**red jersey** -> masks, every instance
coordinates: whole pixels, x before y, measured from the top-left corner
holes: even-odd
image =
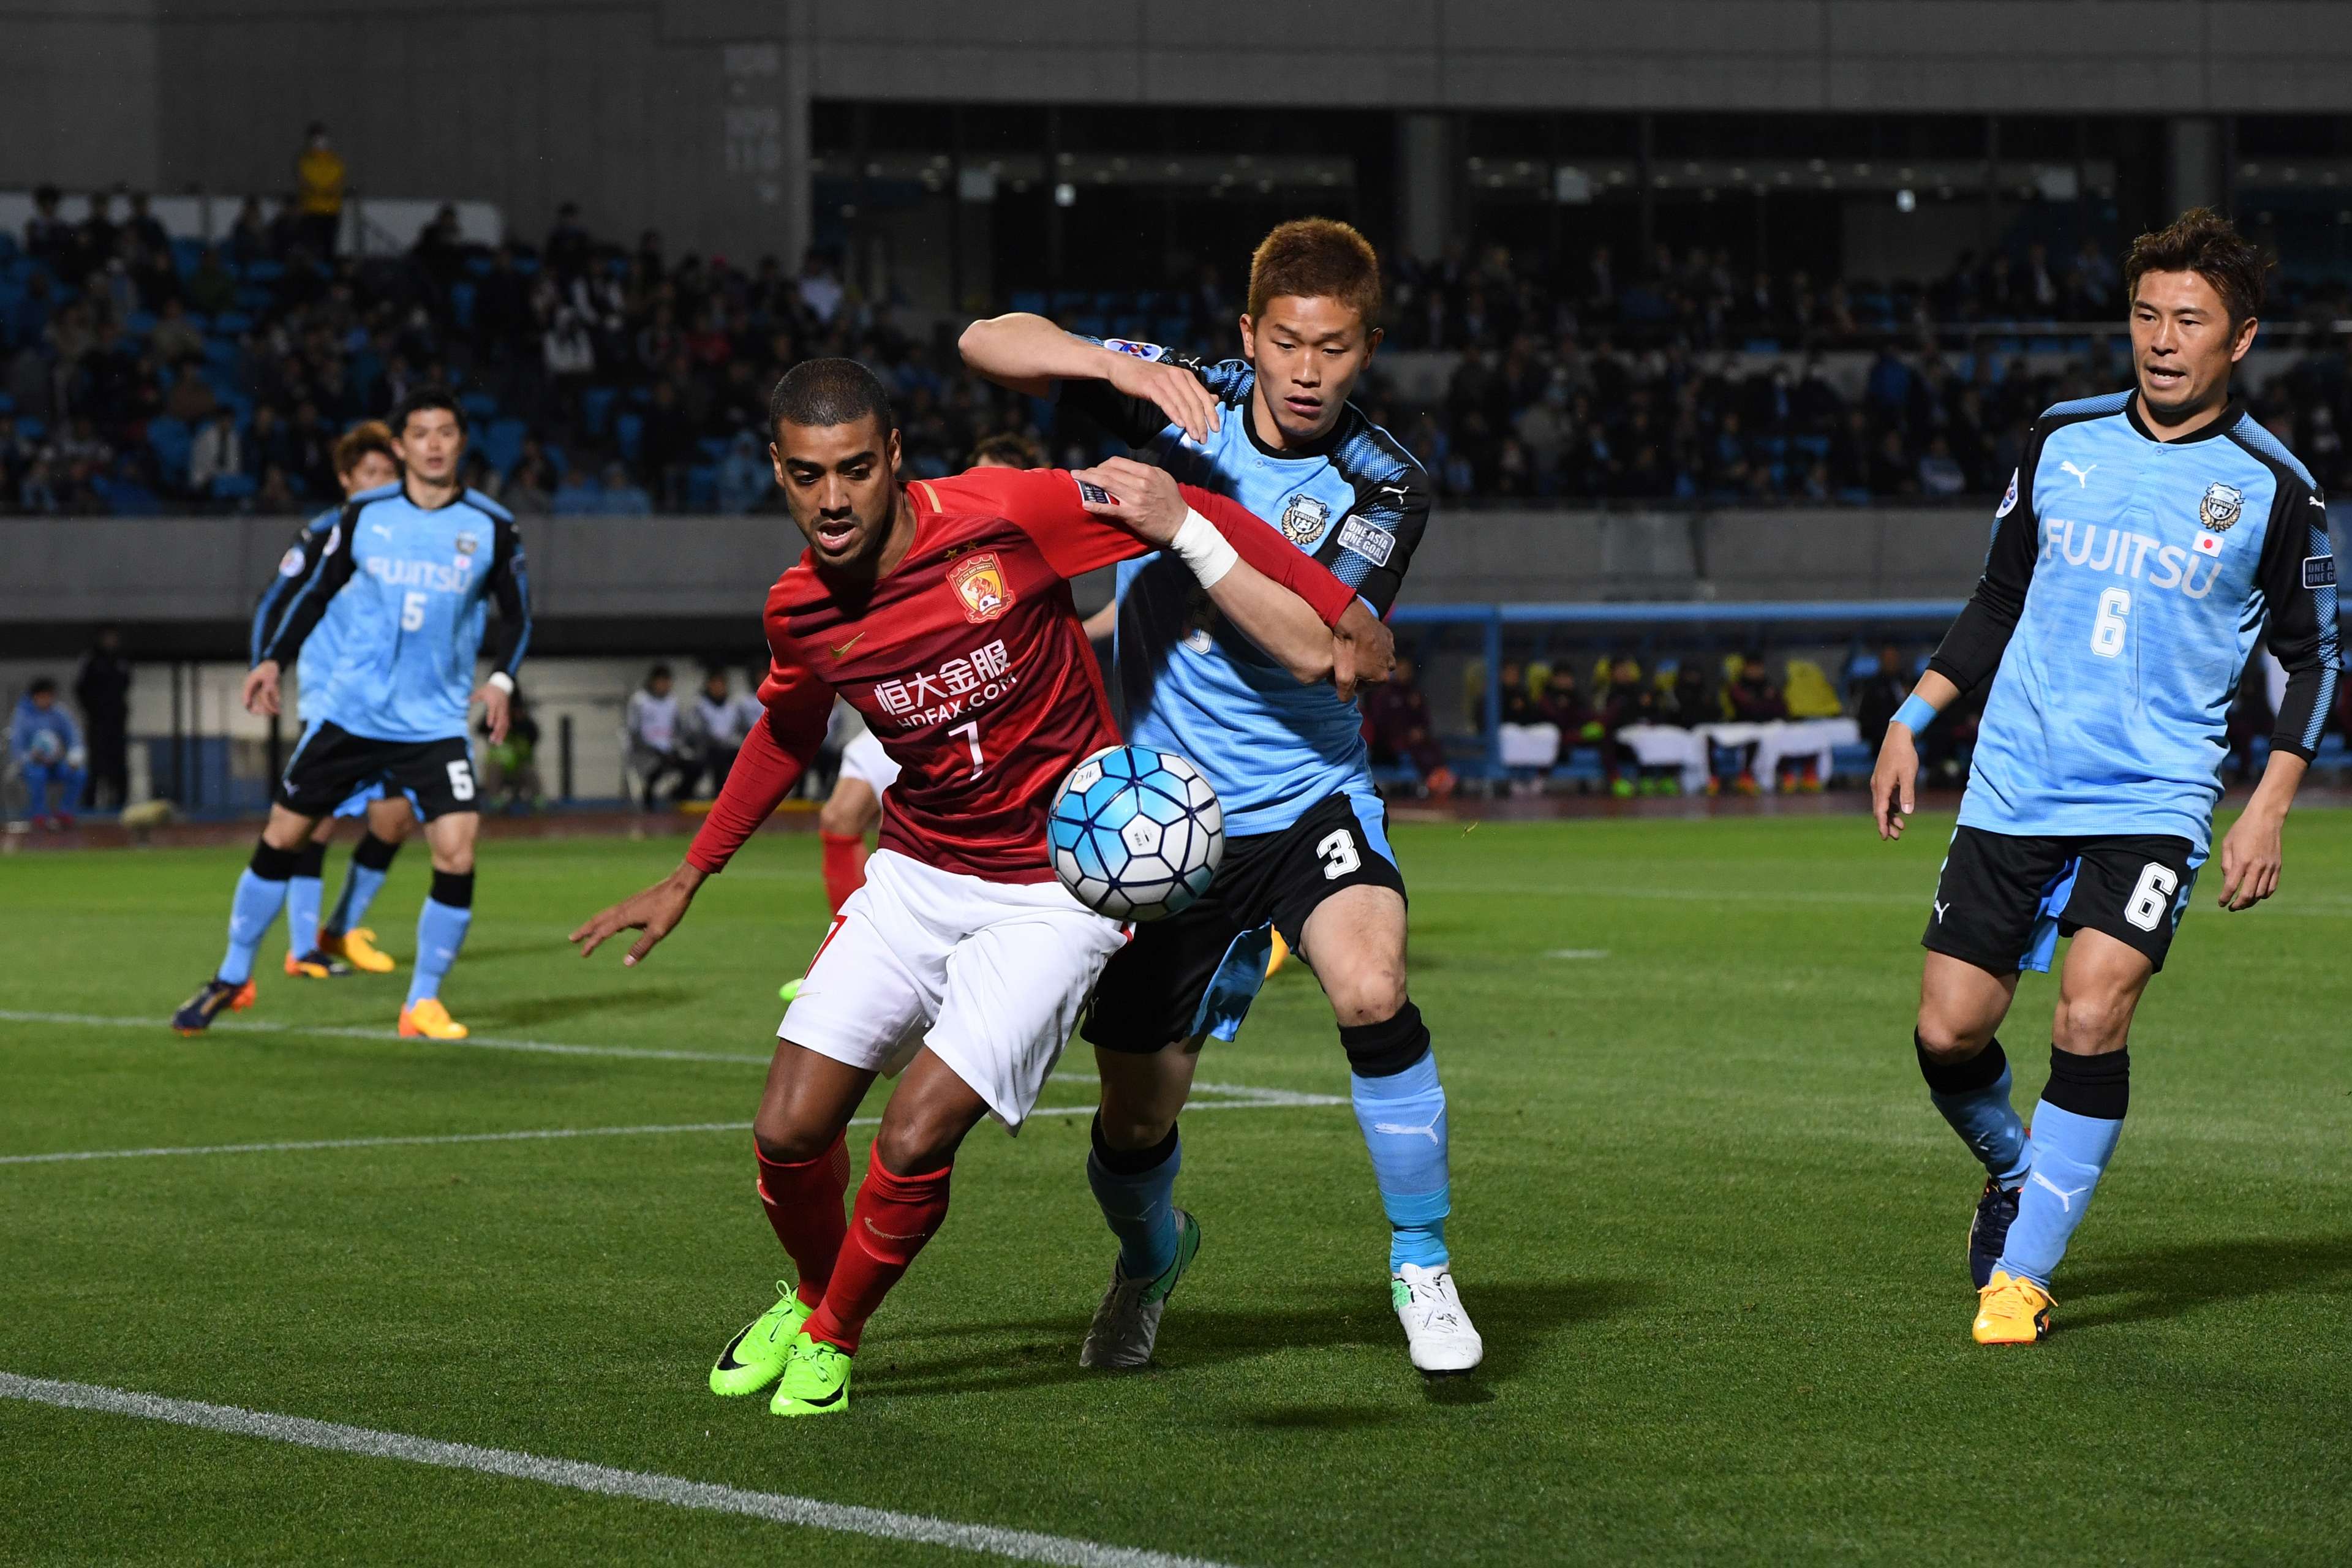
[[[1097,668],[1071,599],[1068,579],[1158,548],[1085,508],[1067,471],[988,468],[906,486],[916,518],[913,542],[897,567],[861,594],[840,591],[803,556],[771,589],[764,616],[772,665],[760,689],[768,721],[754,726],[687,858],[714,874],[782,801],[823,742],[835,693],[854,706],[902,773],[887,795],[881,844],[934,868],[1000,882],[1032,883],[1051,879],[1045,830],[1054,791],[1080,759],[1118,741]],[[1186,502],[1217,527],[1247,562],[1309,603],[1328,625],[1336,624],[1355,594],[1265,524],[1227,499],[1185,485]]]

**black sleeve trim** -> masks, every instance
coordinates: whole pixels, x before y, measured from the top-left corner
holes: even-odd
[[[2003,514],[1998,512],[1983,573],[1969,602],[1929,661],[1929,668],[1951,680],[1965,695],[1995,673],[2020,618],[2038,556],[2040,531],[2033,502],[2035,478],[2048,428],[2039,420],[2032,429]]]
[[[2322,494],[2273,463],[2278,484],[2259,571],[2259,586],[2268,604],[2267,646],[2288,673],[2271,742],[2273,750],[2288,750],[2308,761],[2314,755],[2333,705],[2340,664],[2336,574]]]
[[[355,567],[354,532],[360,504],[347,504],[329,531],[315,565],[256,662],[276,661],[282,668],[294,659],[337,593],[350,581]]]
[[[257,664],[281,621],[289,599],[315,569],[326,536],[324,532],[306,523],[291,548],[300,555],[301,568],[290,576],[281,569],[275,569],[257,605],[248,638],[248,664]]]
[[[518,523],[509,516],[493,514],[496,545],[488,585],[499,608],[501,653],[494,656],[494,666],[511,679],[517,674],[527,651],[532,627],[532,616],[526,563]]]
[[[1374,450],[1390,460],[1380,463],[1372,474],[1354,478],[1356,502],[1317,552],[1317,559],[1384,617],[1391,610],[1412,557],[1426,531],[1432,502],[1432,489],[1421,467],[1378,431],[1368,431],[1363,438],[1376,440]]]

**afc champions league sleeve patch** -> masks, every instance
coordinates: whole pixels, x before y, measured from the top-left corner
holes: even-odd
[[[1160,361],[1166,357],[1169,351],[1162,345],[1118,338],[1103,339],[1101,346],[1114,352],[1148,361]]]
[[[304,563],[304,553],[299,545],[289,547],[280,560],[278,569],[278,574],[284,577],[292,578],[302,574]]]
[[[1339,537],[1339,546],[1364,557],[1377,566],[1384,566],[1388,563],[1396,542],[1393,534],[1361,520],[1352,518],[1344,522]]]
[[[2315,589],[2333,586],[2337,584],[2337,573],[2336,558],[2331,555],[2306,557],[2303,562],[2302,579],[2305,589]]]
[[[2020,480],[2019,471],[2013,468],[2011,478],[2006,491],[1996,511],[1996,519],[2006,517],[2016,506],[2019,495]]]

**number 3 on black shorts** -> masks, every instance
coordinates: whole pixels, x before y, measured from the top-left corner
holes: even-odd
[[[1359,869],[1362,862],[1353,834],[1349,829],[1339,828],[1331,832],[1318,842],[1315,852],[1324,868],[1323,874],[1326,880],[1337,880]]]

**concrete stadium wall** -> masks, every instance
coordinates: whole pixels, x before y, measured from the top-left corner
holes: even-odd
[[[759,6],[710,0],[475,0],[465,6],[386,7],[370,1],[0,0],[0,184],[128,182],[236,191],[283,189],[302,125],[315,116],[333,123],[358,186],[376,195],[473,197],[498,202],[520,233],[541,233],[558,201],[578,198],[601,233],[660,226],[675,247],[795,255],[807,231],[809,106],[817,99],[1228,105],[1297,103],[1299,38],[1315,39],[1315,99],[1333,106],[1440,110],[2270,113],[2352,110],[2352,8],[2336,0],[1653,0],[1637,7],[1583,0],[1193,1],[1049,0],[985,7],[957,0],[812,0]]]
[[[1405,602],[1872,598],[1963,596],[1980,567],[1989,525],[1983,508],[1951,510],[1804,510],[1696,513],[1441,510],[1413,561]],[[184,632],[219,657],[234,657],[240,628],[287,547],[297,524],[278,517],[6,521],[0,523],[0,624],[8,627],[11,654],[76,638],[104,620]],[[551,651],[757,647],[761,589],[797,556],[800,542],[784,517],[527,519],[523,532],[536,605]],[[1098,605],[1108,595],[1105,574],[1078,585],[1081,607]]]

